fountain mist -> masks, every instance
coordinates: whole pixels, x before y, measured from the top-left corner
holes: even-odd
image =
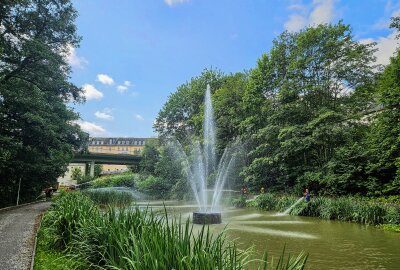
[[[205,96],[205,104],[203,128],[204,134],[203,139],[203,143],[197,140],[192,142],[190,155],[188,156],[179,142],[175,141],[170,142],[174,154],[182,163],[183,169],[191,188],[201,214],[210,213],[214,213],[220,211],[219,205],[223,188],[233,167],[234,167],[237,160],[237,151],[234,151],[240,146],[236,141],[225,149],[218,163],[216,153],[216,129],[214,119],[210,88],[208,84]],[[214,188],[212,188],[212,197],[208,200],[208,194],[207,185],[209,177],[214,177]]]

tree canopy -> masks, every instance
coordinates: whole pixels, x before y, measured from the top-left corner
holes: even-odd
[[[354,39],[351,27],[340,21],[336,24],[326,24],[308,27],[296,33],[284,32],[273,41],[272,48],[261,56],[255,67],[248,72],[228,74],[206,69],[201,75],[178,87],[176,92],[171,95],[159,114],[155,128],[161,136],[175,136],[179,139],[192,135],[201,138],[203,103],[206,84],[210,82],[216,118],[219,149],[223,149],[233,138],[240,137],[248,146],[247,165],[242,168],[242,183],[258,190],[262,187],[273,190],[297,192],[307,187],[317,193],[334,195],[347,194],[363,194],[378,195],[399,193],[399,141],[399,104],[400,98],[399,77],[399,57],[398,52],[381,74],[374,55],[376,49],[374,43],[365,44]],[[394,18],[391,25],[396,28],[400,19]]]
[[[54,184],[57,178],[64,172],[73,152],[81,148],[87,137],[74,122],[79,116],[66,103],[83,101],[81,89],[69,82],[70,67],[66,61],[66,57],[72,48],[78,46],[80,39],[76,32],[75,20],[78,14],[69,0],[30,0],[8,1],[0,2],[0,147],[0,192],[5,195],[0,199],[0,205],[12,204],[16,201],[19,180],[21,180],[21,200],[25,201],[37,196],[43,187]]]

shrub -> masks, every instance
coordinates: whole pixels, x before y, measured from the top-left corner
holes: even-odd
[[[123,173],[114,175],[103,176],[96,179],[91,183],[91,187],[93,188],[110,187],[131,187],[131,188],[135,187],[135,182],[139,181],[140,177],[138,174],[134,174],[130,172],[125,172],[127,173]]]
[[[148,176],[146,179],[137,183],[137,187],[138,191],[148,194],[156,198],[164,198],[168,197],[171,186],[162,179],[158,177],[152,176]]]
[[[233,206],[238,208],[242,208],[246,207],[246,196],[242,195],[240,197],[232,200],[232,204]]]
[[[261,209],[268,210],[276,210],[277,200],[275,196],[270,193],[266,193],[258,196],[255,200],[256,206]]]
[[[97,204],[104,205],[125,206],[132,204],[133,200],[133,194],[127,191],[102,190],[90,189],[92,190],[86,190],[82,192],[86,195],[93,201]]]

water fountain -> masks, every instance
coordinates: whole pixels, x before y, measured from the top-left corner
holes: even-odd
[[[205,96],[205,106],[203,128],[204,134],[202,143],[196,139],[192,142],[190,155],[188,156],[179,142],[175,141],[170,142],[175,156],[182,162],[183,169],[189,183],[198,206],[198,210],[193,213],[193,223],[198,224],[216,224],[221,223],[221,216],[220,201],[224,185],[229,177],[229,175],[237,160],[237,149],[239,145],[237,142],[233,143],[225,149],[218,163],[216,153],[216,134],[210,88],[208,84]],[[212,196],[209,203],[207,184],[209,177],[213,177],[215,185],[212,189]]]

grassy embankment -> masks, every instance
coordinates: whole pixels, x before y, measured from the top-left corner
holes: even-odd
[[[49,211],[44,216],[39,234],[39,242],[35,269],[88,269],[92,268],[115,269],[217,269],[248,269],[250,263],[255,261],[250,259],[252,255],[251,250],[239,250],[233,242],[227,242],[223,233],[213,236],[205,226],[198,234],[193,232],[193,228],[189,221],[171,220],[165,215],[157,215],[149,211],[143,211],[138,209],[128,210],[123,208],[117,209],[111,206],[104,211],[100,211],[98,206],[86,195],[81,193],[70,193],[60,197]],[[261,269],[303,269],[308,256],[302,255],[292,257],[283,255],[273,265],[262,260],[259,261]]]
[[[387,230],[400,232],[400,206],[398,197],[373,199],[353,197],[347,197],[330,198],[326,197],[313,197],[309,203],[303,202],[298,205],[291,210],[290,214],[294,215],[316,217],[324,219],[347,221],[375,225]],[[244,197],[238,199],[233,202],[237,207],[255,207],[263,210],[283,212],[299,199],[298,197],[286,195],[280,195],[268,193],[259,196],[254,200],[247,202]]]
[[[156,199],[165,199],[170,197],[170,192],[171,186],[160,178],[150,175],[147,176],[135,173],[129,172],[124,172],[124,173],[112,175],[102,176],[94,180],[91,184],[91,188],[116,187],[126,187],[133,188],[136,190]]]

